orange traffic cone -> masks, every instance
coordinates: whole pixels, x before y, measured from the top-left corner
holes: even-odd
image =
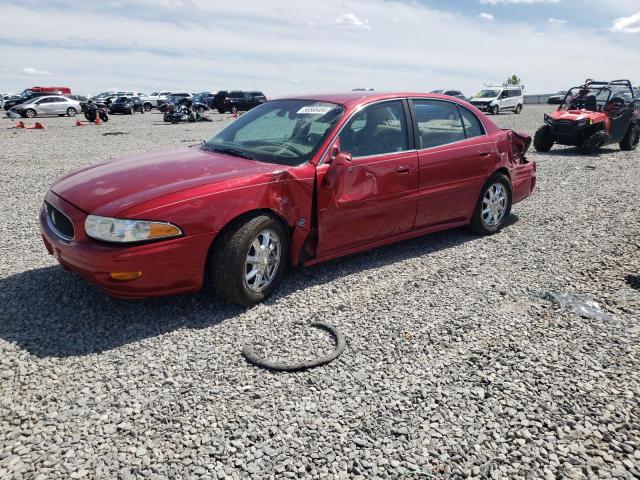
[[[97,114],[94,124],[95,122],[95,125],[100,125],[102,122]]]
[[[45,126],[42,124],[38,122],[37,121],[34,125],[30,125],[23,128],[27,129],[45,129]]]
[[[75,126],[78,127],[84,126],[83,125],[83,123],[79,120],[78,120],[75,122]]]
[[[18,121],[13,128],[25,128],[24,122],[22,121]]]

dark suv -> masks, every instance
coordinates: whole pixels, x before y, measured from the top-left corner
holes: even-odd
[[[219,113],[229,112],[234,113],[238,111],[247,111],[267,101],[266,97],[262,92],[256,91],[220,91],[216,94],[215,101],[215,107]]]
[[[121,96],[116,99],[109,107],[111,114],[121,113],[126,114],[133,115],[133,113],[137,111],[144,114],[144,107],[142,102],[140,98],[136,96],[130,97]]]
[[[27,101],[37,97],[50,96],[55,95],[59,95],[60,92],[32,92],[27,94],[21,95],[11,99],[5,100],[4,105],[4,109],[7,110],[11,109],[13,106],[21,104]]]

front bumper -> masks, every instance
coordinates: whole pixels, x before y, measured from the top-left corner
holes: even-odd
[[[84,232],[84,224],[87,214],[49,191],[46,200],[67,216],[74,225],[74,238],[70,241],[65,240],[54,231],[47,219],[44,207],[40,212],[40,225],[43,241],[49,253],[54,256],[65,269],[76,273],[86,280],[96,285],[114,297],[130,299],[169,295],[198,291],[203,287],[204,271],[209,249],[215,236],[214,232],[134,245],[112,245],[88,238]],[[142,271],[143,276],[134,280],[124,281],[113,280],[108,273]]]
[[[479,110],[485,112],[490,110],[491,105],[490,103],[480,102],[471,102],[471,104]]]

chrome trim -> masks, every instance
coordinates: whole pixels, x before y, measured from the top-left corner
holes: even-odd
[[[46,218],[47,224],[52,231],[57,235],[64,240],[69,241],[73,241],[75,237],[69,237],[61,233],[53,223],[51,219],[49,214],[49,210],[47,207],[47,202],[45,202],[44,207],[45,212],[44,213]],[[50,204],[52,208],[54,208],[64,216],[70,223],[74,228],[74,234],[75,232],[75,226],[71,220],[66,214],[56,207]]]

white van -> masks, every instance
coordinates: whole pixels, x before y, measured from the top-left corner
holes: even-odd
[[[503,111],[512,111],[517,114],[521,113],[524,103],[524,95],[523,97],[524,86],[518,85],[511,85],[507,86],[489,86],[471,98],[470,103],[480,110],[491,114],[496,115]]]

